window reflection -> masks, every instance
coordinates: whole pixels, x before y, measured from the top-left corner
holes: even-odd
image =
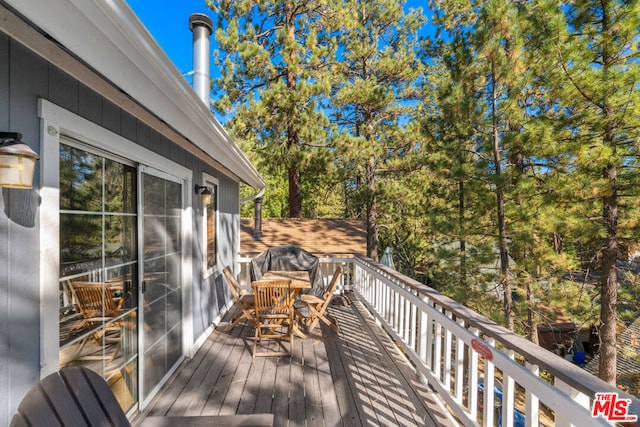
[[[72,146],[60,144],[60,268],[59,307],[60,347],[59,358],[61,367],[79,365],[85,366],[105,376],[124,410],[131,408],[138,399],[137,384],[137,258],[137,173],[135,168]]]
[[[181,246],[182,184],[144,173],[143,177],[144,211],[144,237],[143,241],[144,253],[144,272],[145,288],[143,305],[145,326],[143,331],[145,375],[145,390],[152,390],[167,373],[181,353],[182,309],[181,295],[182,273],[181,265],[182,259]]]

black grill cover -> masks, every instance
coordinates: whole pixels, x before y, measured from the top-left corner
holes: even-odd
[[[308,290],[303,290],[303,293],[316,295],[320,296],[324,291],[324,281],[322,272],[320,268],[319,259],[310,253],[294,245],[285,245],[267,249],[251,261],[251,281],[260,280],[265,272],[274,270],[285,271],[308,271],[312,285],[312,289]]]

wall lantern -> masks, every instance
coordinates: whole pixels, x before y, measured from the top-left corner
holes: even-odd
[[[14,132],[0,132],[0,186],[4,187],[28,189],[32,188],[33,179],[36,161],[40,157],[30,147],[21,141],[22,134]]]
[[[206,206],[212,203],[212,193],[210,189],[208,187],[204,186],[200,186],[196,184],[195,187],[195,193],[200,195],[203,207],[204,206]]]

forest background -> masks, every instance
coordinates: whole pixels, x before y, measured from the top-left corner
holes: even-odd
[[[640,0],[544,0],[430,1],[427,10],[405,8],[402,0],[206,0],[219,18],[214,30],[218,49],[214,57],[222,75],[213,81],[214,109],[268,182],[261,211],[265,217],[360,218],[367,221],[367,255],[377,260],[383,247],[393,247],[398,269],[536,342],[538,323],[555,321],[559,313],[582,327],[596,326],[599,336],[600,378],[616,383],[616,334],[640,315],[638,292],[640,265],[640,174],[638,158],[640,147]],[[420,38],[417,34],[428,18],[437,29],[435,36]],[[253,216],[252,207],[244,205],[243,216]]]

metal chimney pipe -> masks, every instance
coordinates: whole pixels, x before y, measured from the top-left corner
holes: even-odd
[[[191,30],[193,34],[193,88],[205,105],[210,106],[210,37],[212,33],[212,21],[207,15],[200,13],[195,13],[190,16],[189,22]]]

